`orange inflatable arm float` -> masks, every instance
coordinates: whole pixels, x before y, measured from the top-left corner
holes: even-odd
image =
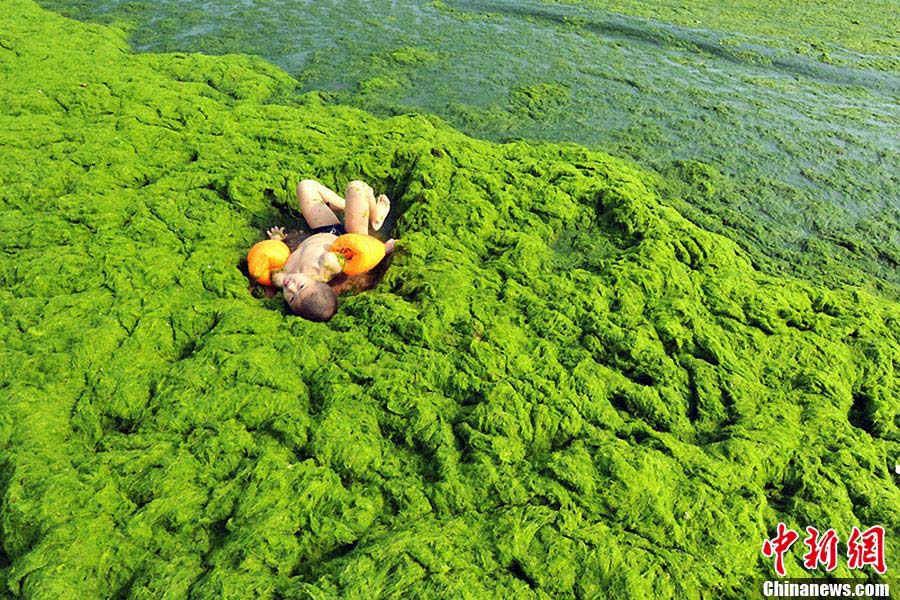
[[[343,272],[349,275],[356,275],[367,272],[379,264],[386,254],[384,242],[367,235],[351,233],[339,236],[328,250],[344,255],[345,261]]]
[[[271,285],[271,273],[278,270],[285,264],[290,254],[290,248],[281,240],[269,239],[256,243],[250,250],[247,257],[248,271],[257,282],[264,285]]]

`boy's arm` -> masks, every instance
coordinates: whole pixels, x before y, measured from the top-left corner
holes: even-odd
[[[283,227],[277,226],[273,226],[267,230],[268,239],[284,241],[286,235]],[[272,273],[270,277],[272,284],[280,288],[283,287],[284,279],[284,266],[282,266],[282,270]]]

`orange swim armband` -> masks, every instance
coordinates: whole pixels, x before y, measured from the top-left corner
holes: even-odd
[[[367,272],[379,264],[386,254],[384,242],[368,235],[349,233],[340,236],[334,241],[329,250],[343,255],[346,259],[344,265],[343,272],[349,275],[355,275]]]
[[[270,239],[256,243],[250,250],[247,257],[248,273],[259,283],[265,285],[271,285],[271,274],[283,267],[290,254],[290,248],[281,240]]]

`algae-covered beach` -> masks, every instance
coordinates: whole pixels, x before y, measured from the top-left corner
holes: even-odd
[[[472,111],[485,130],[474,132],[448,114],[390,114],[389,107],[365,106],[360,94],[323,89],[255,56],[134,51],[137,30],[70,19],[27,0],[6,0],[0,7],[0,576],[0,595],[17,598],[520,598],[744,598],[777,573],[759,550],[780,522],[804,534],[806,526],[835,529],[844,544],[852,527],[884,526],[888,578],[898,563],[900,500],[894,466],[900,456],[900,304],[897,300],[897,133],[895,42],[861,35],[814,64],[860,76],[838,123],[846,153],[809,154],[819,136],[790,135],[813,183],[783,181],[799,163],[774,150],[771,177],[744,177],[732,147],[699,161],[702,144],[667,146],[670,134],[643,129],[603,147],[604,134],[589,140],[527,134],[528,116]],[[342,298],[339,314],[325,325],[293,317],[281,298],[258,295],[242,270],[247,250],[271,226],[300,224],[293,187],[306,176],[338,188],[362,178],[394,199],[390,234],[401,240],[385,277],[374,290]],[[551,111],[565,92],[544,86],[510,96],[526,111]],[[400,64],[433,60],[408,48],[385,58],[379,86],[404,76]],[[801,542],[784,556],[788,577],[826,576],[826,568],[805,569]],[[464,22],[481,19],[475,10],[435,3],[424,8]],[[843,559],[829,576],[881,580],[872,568],[851,569]],[[521,139],[502,143],[489,124],[503,118]],[[843,237],[817,229],[800,236],[797,223],[833,223]],[[810,95],[850,94],[836,83]],[[764,196],[739,202],[756,181]],[[845,190],[820,173],[851,178]],[[780,192],[798,204],[768,202]]]
[[[636,161],[664,175],[669,202],[692,221],[737,241],[758,269],[850,285],[866,285],[900,298],[900,180],[900,12],[885,0],[755,1],[648,3],[631,0],[476,0],[371,2],[367,0],[213,0],[199,4],[167,0],[42,0],[43,5],[77,18],[127,25],[134,48],[154,52],[248,53],[264,57],[296,77],[300,91],[320,91],[326,101],[355,106],[383,116],[416,112],[438,116],[467,134],[492,141],[524,139],[573,142]]]

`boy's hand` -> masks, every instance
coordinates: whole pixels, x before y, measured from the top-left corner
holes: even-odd
[[[284,227],[272,227],[266,231],[269,239],[278,240],[284,240],[286,236],[284,229]]]
[[[321,269],[322,273],[325,278],[325,281],[329,281],[333,277],[342,272],[346,259],[342,254],[334,252],[327,252],[322,256],[321,263]]]

